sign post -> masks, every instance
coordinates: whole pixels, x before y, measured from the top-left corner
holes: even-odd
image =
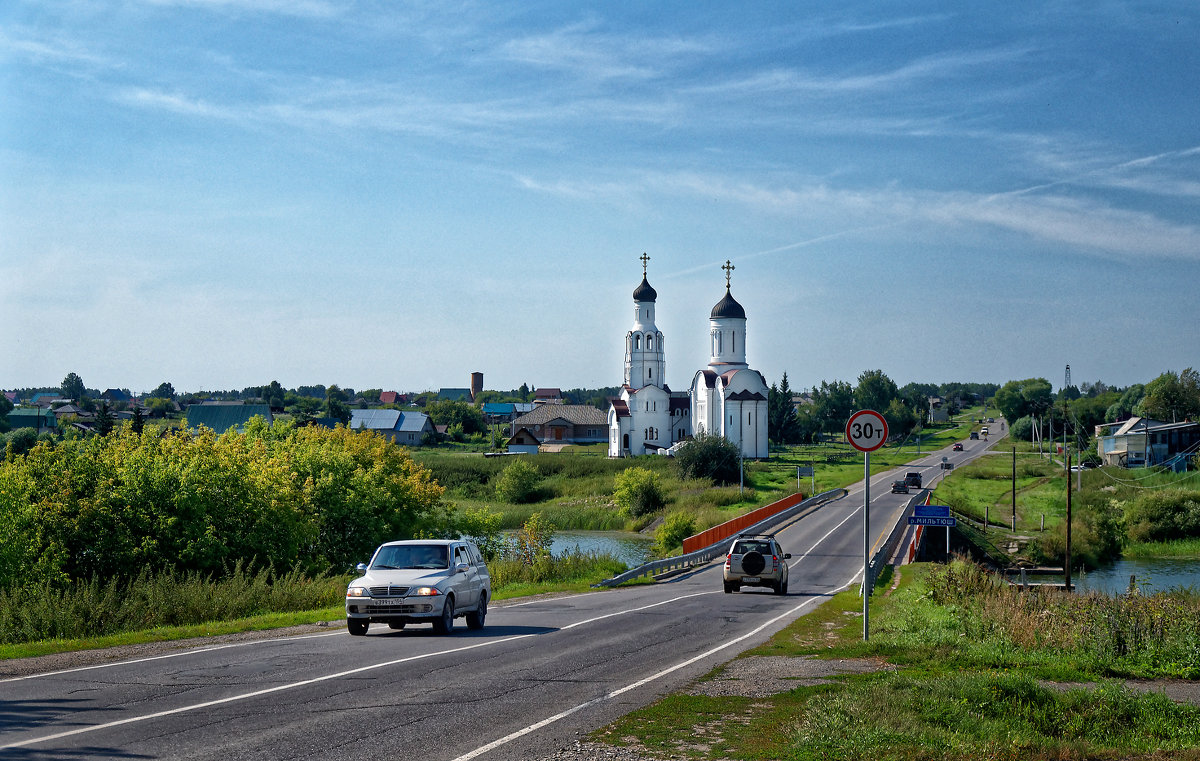
[[[864,453],[864,561],[862,595],[863,603],[863,641],[869,640],[869,600],[873,584],[870,571],[870,555],[871,547],[869,523],[870,488],[870,453],[883,446],[887,439],[888,431],[887,423],[881,414],[873,410],[860,410],[852,415],[847,423],[845,431],[847,441],[856,449]]]

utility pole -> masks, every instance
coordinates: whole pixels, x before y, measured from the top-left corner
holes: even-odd
[[[1012,449],[1012,529],[1015,533],[1016,515],[1016,449],[1014,445]]]
[[[1071,590],[1071,564],[1072,516],[1072,499],[1071,480],[1068,473],[1066,480],[1067,484],[1066,517],[1067,524],[1066,529],[1065,574],[1065,587],[1068,592]]]

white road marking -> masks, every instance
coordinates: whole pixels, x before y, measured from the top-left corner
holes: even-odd
[[[419,660],[497,645],[568,629],[612,617],[641,611],[712,592],[703,592],[678,596],[647,605],[597,616],[543,633],[518,635],[435,652],[401,658],[255,691],[139,716],[74,729],[36,738],[0,745],[0,750],[27,746],[100,730],[203,709],[218,705],[235,702],[379,669]],[[222,646],[208,650],[217,650],[228,646]],[[308,635],[313,636],[332,636],[328,635]]]
[[[821,600],[819,597],[812,597],[797,606],[769,620],[752,630],[734,639],[712,648],[705,652],[599,697],[580,704],[502,737],[456,758],[452,761],[468,761],[571,715],[635,689],[702,660],[743,641],[755,635],[764,629],[786,617],[797,614],[805,607]],[[852,584],[852,579],[847,585]]]
[[[345,631],[336,631],[328,633],[274,638],[226,644],[198,649],[183,650],[173,653],[128,660],[122,660],[105,663],[9,678],[0,679],[0,684],[10,682],[27,680],[117,666],[134,664],[188,655],[244,646],[277,642],[344,635]]]

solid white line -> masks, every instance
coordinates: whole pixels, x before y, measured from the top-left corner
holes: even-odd
[[[27,746],[80,734],[202,709],[217,705],[239,701],[370,671],[428,658],[462,652],[484,647],[497,645],[577,627],[616,616],[637,612],[712,592],[702,592],[683,595],[639,607],[601,615],[542,633],[520,635],[478,643],[461,647],[397,659],[251,692],[140,716],[69,730],[46,736],[0,745],[0,750]],[[208,650],[217,650],[227,646],[222,646]],[[311,636],[331,636],[327,635],[306,635]],[[170,656],[156,656],[161,658]]]
[[[121,660],[23,676],[0,679],[0,684],[10,682],[21,681],[111,667],[134,664],[188,655],[244,646],[296,640],[344,635],[345,631],[337,631],[328,633],[282,637],[225,644],[198,649],[183,650],[173,653],[127,660]]]
[[[637,681],[580,704],[502,737],[456,758],[452,761],[468,761],[580,711],[608,700],[635,689],[695,663],[743,641],[755,635],[783,618],[796,614],[807,606],[821,599],[817,597],[812,597],[792,609],[769,620],[752,630],[734,639],[717,646],[705,652]]]

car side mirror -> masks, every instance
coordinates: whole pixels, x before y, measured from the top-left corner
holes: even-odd
[[[356,565],[355,570],[359,573],[365,573],[367,570],[367,565],[364,563],[360,563]]]
[[[783,557],[785,558],[783,559],[789,559],[792,557],[791,553],[785,553]]]
[[[458,563],[455,569],[455,573],[467,573],[470,567],[467,563]]]

